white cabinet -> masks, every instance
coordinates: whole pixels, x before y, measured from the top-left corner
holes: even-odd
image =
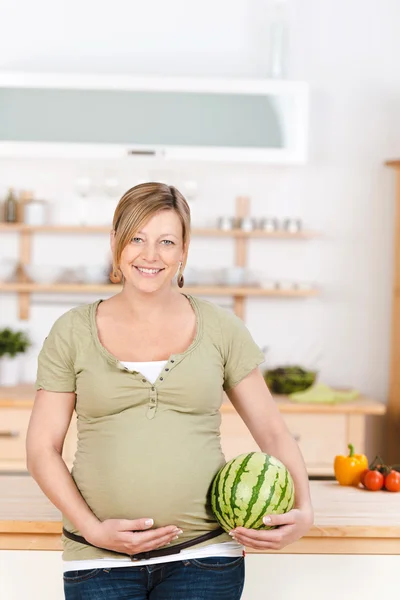
[[[292,164],[305,162],[307,157],[308,103],[308,86],[301,82],[236,79],[167,78],[92,75],[11,73],[0,73],[0,156],[47,157],[99,157],[122,158],[128,156],[153,156],[168,159],[191,160],[257,162],[273,164]]]

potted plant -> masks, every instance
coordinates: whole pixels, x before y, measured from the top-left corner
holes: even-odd
[[[0,330],[0,384],[4,386],[11,386],[16,385],[19,381],[19,377],[20,363],[19,358],[22,353],[24,353],[31,344],[26,332],[13,330],[9,328],[5,328]]]

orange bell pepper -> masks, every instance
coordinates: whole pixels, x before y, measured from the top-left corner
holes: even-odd
[[[368,469],[368,460],[366,456],[362,454],[354,454],[354,447],[352,444],[348,444],[349,452],[348,456],[339,455],[335,457],[334,464],[334,469],[335,477],[339,484],[345,486],[353,486],[357,487],[359,485],[361,476],[364,470]]]

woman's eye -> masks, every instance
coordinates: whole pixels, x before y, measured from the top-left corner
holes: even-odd
[[[162,243],[166,245],[174,245],[174,242],[170,240],[163,240]]]
[[[133,243],[139,243],[143,241],[142,238],[138,237],[133,237],[132,240]]]

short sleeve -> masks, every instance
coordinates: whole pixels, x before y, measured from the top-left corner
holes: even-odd
[[[221,321],[223,341],[224,369],[224,383],[223,387],[224,391],[228,391],[234,387],[265,360],[264,354],[253,339],[248,329],[242,320],[232,313],[227,312],[226,316]]]
[[[61,392],[74,392],[76,388],[76,382],[74,362],[75,349],[73,342],[73,334],[72,313],[70,311],[60,317],[53,325],[48,335],[45,339],[38,358],[38,362],[36,384],[36,390],[43,389],[48,391]]]

